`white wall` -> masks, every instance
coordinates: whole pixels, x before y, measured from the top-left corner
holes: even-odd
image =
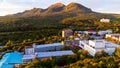
[[[89,45],[90,45],[95,48],[105,48],[105,44],[103,40],[97,40],[95,41],[89,40]]]
[[[110,34],[106,34],[105,38],[111,37],[111,35]]]
[[[87,43],[86,42],[82,41],[79,42],[80,44],[79,46],[84,45],[84,46],[82,47],[84,50],[87,50],[89,52],[90,55],[94,56],[96,52],[101,52],[103,50],[110,55],[113,54],[113,52],[115,51],[115,47],[119,47],[119,45],[112,43],[103,40],[103,42],[98,42],[98,41],[101,41],[101,40],[96,40],[96,42],[91,40],[89,40],[89,42],[90,44]],[[97,42],[97,44],[95,44]],[[91,45],[93,45],[92,47]],[[95,45],[95,47],[93,47]],[[90,44],[91,44],[91,45]],[[97,47],[96,47],[97,46]]]
[[[91,40],[89,40],[89,45],[92,45],[90,46],[95,47],[95,42]]]
[[[90,55],[94,56],[96,52],[96,50],[88,45],[86,45],[83,47],[85,48],[83,49],[88,51]]]
[[[34,48],[26,48],[25,50],[25,54],[34,54]]]
[[[115,51],[115,48],[106,48],[105,51],[106,52],[110,55],[114,53],[113,52]]]

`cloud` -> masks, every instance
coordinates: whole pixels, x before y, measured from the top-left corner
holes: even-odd
[[[17,1],[15,2],[15,0],[13,0],[14,2],[13,2],[10,0],[0,0],[0,16],[3,16],[8,14],[12,14],[16,13],[21,12],[27,9],[31,9],[32,6],[30,6],[27,4],[22,4],[22,1],[20,5],[20,2],[17,3]]]

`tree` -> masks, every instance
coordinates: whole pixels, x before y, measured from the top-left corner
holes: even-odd
[[[12,50],[13,44],[13,42],[9,40],[4,46],[4,48],[6,48],[8,50]]]
[[[114,54],[120,58],[120,48],[115,48],[115,53]]]
[[[12,46],[13,44],[14,43],[10,40],[8,40],[8,42],[3,46]]]

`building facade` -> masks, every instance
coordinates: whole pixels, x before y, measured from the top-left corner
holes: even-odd
[[[25,64],[29,63],[27,62],[32,62],[35,58],[35,57],[34,53],[33,55],[29,55],[25,54],[26,55],[23,55],[22,59],[22,63]]]
[[[109,38],[109,37],[116,40],[120,41],[120,34],[106,34],[105,38]]]
[[[54,44],[49,44],[37,45],[33,44],[32,46],[33,46],[35,52],[41,52],[54,51],[60,51],[62,47],[62,44],[60,43],[52,43]]]
[[[95,56],[96,52],[100,52],[104,50],[104,51],[110,55],[113,54],[114,50],[115,52],[115,47],[119,47],[119,45],[117,44],[113,44],[115,43],[108,42],[104,40],[91,40],[87,41],[80,41],[80,42],[79,46],[83,49],[88,51],[90,55]]]
[[[70,29],[65,29],[63,30],[62,31],[62,37],[65,38],[69,37],[69,36],[73,35],[73,31]]]
[[[98,35],[100,35],[111,34],[112,32],[112,30],[100,30],[102,31],[98,31]]]
[[[34,54],[34,50],[33,46],[26,46],[25,49],[25,54],[28,54],[26,55],[30,54]]]
[[[62,46],[62,44],[60,43],[55,43],[51,44],[43,44],[39,45],[33,44],[32,46],[26,47],[25,48],[25,53],[26,55],[35,54],[35,52],[43,52],[52,51],[56,51],[57,49],[57,51],[61,50]]]
[[[58,57],[62,56],[63,55],[70,55],[74,54],[72,51],[72,50],[67,51],[69,50],[65,51],[61,51],[62,45],[61,43],[55,43],[51,44],[45,44],[39,45],[33,44],[32,46],[28,47],[25,48],[25,53],[22,58],[22,62],[23,64],[27,64],[28,62],[32,62],[35,58],[39,58],[40,59],[53,56]]]
[[[36,51],[35,56],[40,59],[45,58],[47,58],[53,56],[59,58],[61,56],[66,55],[70,55],[75,54],[71,51],[73,50],[67,50],[65,51],[59,51],[47,52],[37,52]]]

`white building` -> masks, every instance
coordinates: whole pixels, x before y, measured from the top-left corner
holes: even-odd
[[[25,48],[25,54],[28,54],[26,55],[30,54],[34,54],[36,52],[43,52],[52,51],[56,51],[57,49],[57,51],[61,50],[62,46],[62,44],[60,43],[54,43],[52,44],[44,44],[38,45],[34,44],[31,46]]]
[[[113,44],[115,43],[108,42],[104,40],[90,40],[88,41],[80,41],[80,45],[79,46],[83,49],[88,51],[90,55],[94,56],[96,52],[101,52],[103,50],[109,54],[110,55],[114,52],[115,48],[115,47],[119,47],[119,45],[117,44]]]
[[[109,37],[116,40],[120,41],[120,34],[106,34],[105,38],[108,38]]]
[[[79,33],[82,34],[91,34],[95,35],[97,32],[92,30],[87,30],[89,31],[74,31]],[[112,32],[112,30],[100,30],[99,29],[98,34],[99,35],[111,34]]]
[[[96,31],[90,30],[86,31],[83,32],[86,34],[96,34]]]
[[[52,43],[54,44],[49,44],[37,45],[33,44],[32,46],[33,46],[35,52],[43,52],[52,51],[56,51],[57,49],[57,51],[61,50],[62,46],[62,44],[60,43]]]
[[[75,54],[71,51],[73,50],[69,50],[65,51],[59,51],[47,52],[39,52],[35,53],[35,56],[40,59],[43,58],[52,57],[50,56],[59,57],[65,55],[70,55]]]
[[[96,34],[96,31],[90,30],[86,31],[75,31],[76,33],[83,34]]]
[[[31,62],[36,58],[40,58],[38,59],[47,58],[52,56],[57,57],[59,57],[63,55],[70,55],[75,54],[71,51],[73,50],[69,50],[65,51],[60,51],[46,52],[35,52],[35,54],[31,55],[23,55],[22,62],[24,64],[28,64],[26,63]]]
[[[25,47],[25,54],[24,54],[22,59],[22,63],[25,64],[29,62],[31,62],[36,58],[41,58],[39,59],[52,56],[58,57],[64,55],[70,55],[74,53],[71,51],[60,51],[62,47],[62,44],[60,43],[54,43],[52,44],[48,44],[38,45],[34,44],[31,46],[29,46]]]
[[[98,35],[100,35],[111,34],[112,32],[112,30],[100,30],[102,31],[98,31]]]
[[[110,21],[110,19],[107,19],[104,18],[100,19],[100,23],[101,22],[109,23]]]
[[[25,64],[29,63],[27,62],[31,62],[35,59],[35,55],[23,55],[22,59],[22,63]]]

